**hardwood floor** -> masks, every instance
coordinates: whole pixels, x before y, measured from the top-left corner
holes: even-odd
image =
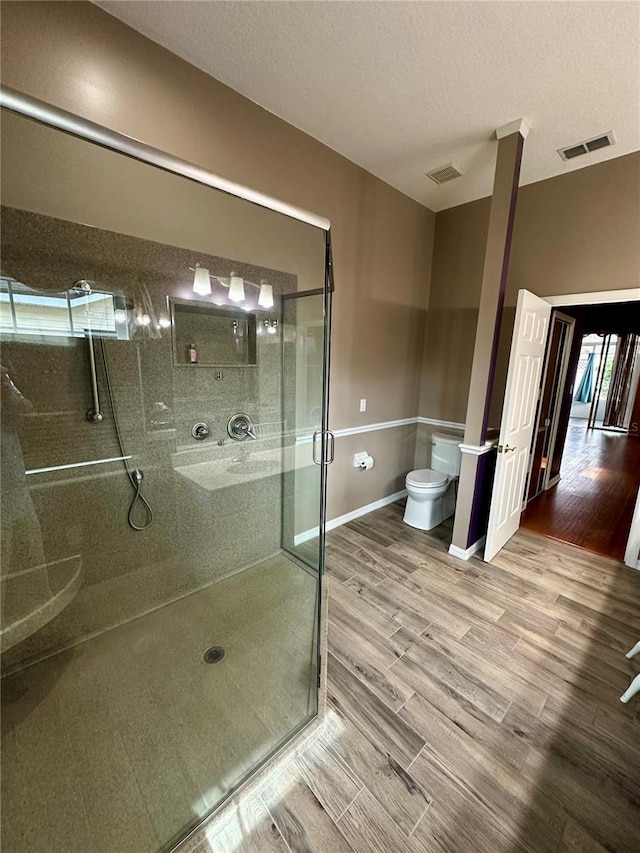
[[[558,853],[636,853],[640,848],[640,701],[622,705],[618,698],[639,667],[623,655],[640,637],[640,574],[615,562],[521,530],[490,565],[475,557],[466,564],[447,555],[450,530],[446,524],[427,534],[402,525],[402,506],[396,503],[328,534],[329,634],[327,725],[316,741],[248,803],[237,807],[223,825],[212,824],[197,850],[312,853]]]
[[[529,504],[522,517],[521,524],[527,529],[565,541],[594,552],[622,561],[628,536],[640,480],[640,438],[598,430],[585,430],[585,421],[573,419],[570,424],[562,462],[562,478],[556,486],[540,495]]]

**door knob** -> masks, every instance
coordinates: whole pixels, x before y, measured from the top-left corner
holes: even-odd
[[[511,446],[507,445],[499,445],[498,448],[498,452],[500,453],[504,453],[517,450],[516,446]]]

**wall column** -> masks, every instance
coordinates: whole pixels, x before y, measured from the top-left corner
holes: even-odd
[[[498,149],[486,244],[481,295],[467,408],[461,468],[452,543],[449,553],[467,559],[483,546],[486,528],[495,460],[495,450],[487,438],[488,420],[495,373],[496,362],[517,201],[520,171],[524,142],[529,129],[525,121],[521,119],[497,129]]]

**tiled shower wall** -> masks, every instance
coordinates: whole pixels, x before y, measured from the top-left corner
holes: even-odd
[[[219,380],[213,368],[174,367],[170,328],[152,333],[140,329],[130,341],[107,340],[106,351],[125,451],[133,456],[132,465],[144,471],[143,491],[155,514],[152,526],[138,533],[126,524],[132,489],[120,462],[28,475],[27,486],[37,513],[47,562],[80,553],[83,567],[82,588],[70,605],[48,625],[2,656],[4,667],[13,668],[126,620],[274,553],[280,546],[281,477],[278,472],[253,480],[218,487],[213,475],[205,487],[175,470],[196,463],[231,465],[238,453],[277,446],[281,411],[282,335],[258,335],[256,367],[225,367]],[[266,278],[273,287],[276,305],[268,312],[256,311],[258,320],[279,317],[279,296],[297,288],[295,276],[10,208],[2,208],[2,273],[28,285],[56,292],[68,290],[79,279],[95,280],[98,288],[125,294],[140,302],[148,297],[156,318],[167,309],[167,296],[193,299],[191,267],[197,262],[224,277],[233,270],[251,282]],[[120,456],[105,388],[104,370],[99,366],[104,422],[91,425],[84,416],[91,403],[86,341],[66,338],[63,347],[44,340],[40,343],[6,342],[1,359],[18,387],[35,408],[15,421],[27,470]],[[226,436],[227,419],[236,412],[247,412],[259,426],[261,441],[239,444]],[[210,423],[212,437],[200,445],[191,438],[191,425],[200,420]],[[157,402],[167,405],[174,423],[155,425],[152,411]],[[247,290],[247,297],[257,301],[257,291]],[[3,491],[3,503],[12,497]],[[224,447],[215,443],[225,437]]]

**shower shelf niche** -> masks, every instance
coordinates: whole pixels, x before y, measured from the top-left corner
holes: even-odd
[[[0,651],[4,652],[30,636],[56,617],[61,611],[67,607],[80,589],[82,573],[82,559],[79,554],[61,560],[33,567],[29,569],[4,576],[1,580],[1,596],[3,603],[2,626],[0,630]]]
[[[255,367],[257,362],[256,355],[256,314],[243,310],[191,300],[182,300],[169,298],[172,326],[174,366],[183,368],[206,367]],[[192,345],[195,349],[197,360],[192,363],[190,353]]]

